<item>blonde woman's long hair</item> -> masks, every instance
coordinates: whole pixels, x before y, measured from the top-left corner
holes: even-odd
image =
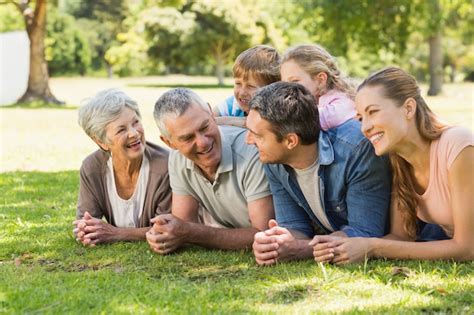
[[[355,96],[355,86],[348,77],[342,73],[338,66],[335,58],[325,50],[322,46],[314,44],[306,44],[304,45],[299,45],[292,47],[287,50],[282,58],[281,64],[291,60],[295,62],[306,72],[311,76],[315,76],[320,73],[323,72],[327,74],[327,90],[335,89],[348,95],[353,100]]]
[[[396,102],[397,106],[402,106],[408,98],[413,98],[416,102],[416,126],[418,131],[422,138],[428,141],[432,141],[439,138],[448,125],[441,121],[430,109],[421,95],[420,90],[415,78],[401,69],[394,67],[388,67],[377,72],[371,75],[360,84],[357,90],[358,91],[367,86],[381,86],[383,89],[384,96]],[[396,205],[398,209],[402,214],[404,223],[404,228],[410,237],[416,238],[417,226],[417,210],[419,202],[419,197],[415,190],[415,184],[414,171],[411,165],[404,159],[397,154],[391,153],[390,158],[393,175],[392,185],[394,194],[391,198],[396,198],[397,202]]]

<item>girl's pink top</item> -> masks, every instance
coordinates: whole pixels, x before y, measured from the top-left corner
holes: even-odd
[[[420,202],[417,214],[420,219],[426,222],[440,225],[446,232],[448,236],[452,237],[454,232],[453,213],[449,183],[449,177],[448,179],[449,170],[456,158],[465,147],[474,145],[473,133],[468,128],[458,126],[449,128],[443,132],[439,139],[432,141],[430,148],[430,170],[428,186],[426,190],[420,197]],[[472,172],[472,169],[466,169],[466,172]]]
[[[326,130],[338,126],[350,119],[354,118],[356,114],[355,105],[353,100],[346,94],[335,89],[329,91],[323,95],[319,97],[318,106],[320,121],[321,129]]]

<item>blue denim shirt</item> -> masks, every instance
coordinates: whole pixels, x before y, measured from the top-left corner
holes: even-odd
[[[320,191],[321,203],[331,225],[335,231],[340,230],[350,237],[362,236],[367,237],[379,237],[385,234],[388,226],[387,222],[389,210],[391,187],[391,174],[388,157],[377,157],[370,142],[360,133],[360,123],[355,120],[351,120],[338,127],[330,129],[326,132],[321,131],[318,142],[319,154],[319,163]],[[283,164],[265,164],[264,169],[268,178],[273,196],[276,218],[277,222],[284,227],[301,232],[310,237],[314,236],[319,231],[330,233],[318,220],[311,209],[302,192],[290,167]]]

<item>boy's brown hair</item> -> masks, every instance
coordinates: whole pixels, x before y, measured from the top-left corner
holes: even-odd
[[[267,45],[258,45],[241,52],[235,61],[233,68],[233,74],[234,78],[242,78],[247,79],[249,74],[254,76],[266,85],[268,85],[274,82],[280,81],[280,55],[276,49]]]

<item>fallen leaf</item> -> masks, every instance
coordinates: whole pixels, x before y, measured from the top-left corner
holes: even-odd
[[[437,290],[436,291],[442,295],[446,295],[448,292],[443,288],[439,287],[435,289]]]

